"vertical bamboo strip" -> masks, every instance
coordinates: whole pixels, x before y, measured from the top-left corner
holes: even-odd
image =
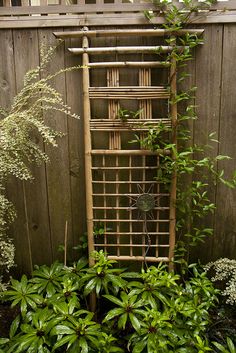
[[[142,217],[145,217],[144,221],[143,222],[143,227],[142,244],[142,256],[145,256],[146,250],[146,227],[147,225],[146,216],[144,212],[143,211]],[[142,173],[142,181],[145,181],[145,170],[144,168],[146,164],[146,156],[142,156],[142,168],[143,166]],[[145,183],[142,183],[142,189],[145,194]]]
[[[156,247],[155,256],[158,257],[159,255],[158,242],[159,238],[158,240],[158,235],[156,235]],[[160,184],[158,183],[156,183],[156,193],[159,194],[160,194]],[[156,225],[156,233],[158,234],[160,230],[159,222],[157,222]],[[160,219],[160,213],[159,208],[156,212],[156,218],[159,219]],[[160,166],[160,161],[158,155],[157,158],[157,171]],[[157,205],[155,206],[160,206],[160,200],[156,201]]]
[[[89,87],[89,71],[88,66],[89,62],[89,58],[87,53],[83,53],[82,60],[83,58],[83,100],[84,122],[84,132],[85,154],[85,174],[86,200],[87,222],[88,246],[88,250],[90,254],[94,250],[93,227],[93,201],[92,196],[93,192],[92,183],[92,167],[91,146],[90,123],[91,114],[90,110]],[[88,48],[89,44],[88,43],[88,39],[85,35],[82,42],[83,48]],[[94,263],[94,260],[89,256],[89,264],[91,267]]]
[[[140,119],[147,119],[151,118],[152,114],[152,101],[149,99],[143,99],[139,101],[139,110],[141,110],[140,115],[139,114]],[[142,86],[151,86],[151,69],[149,68],[142,68],[140,69],[139,70],[139,85]],[[145,138],[146,134],[145,132],[141,133],[140,132],[140,137],[141,141]],[[145,149],[144,145],[143,147],[142,145],[141,148]]]
[[[174,252],[176,233],[176,201],[177,179],[177,173],[175,169],[172,175],[170,195],[170,218],[169,231],[170,235],[169,244],[169,257],[170,261],[169,265],[169,269],[173,271],[173,264]],[[176,60],[173,56],[171,59],[170,78],[171,99],[170,106],[170,113],[172,125],[172,142],[175,146],[177,151],[177,104],[175,101],[177,93],[177,75],[176,71],[177,69]],[[172,154],[173,161],[177,160],[176,159],[176,152],[173,151]]]
[[[130,251],[130,256],[133,256],[132,237],[133,237],[132,232],[133,234],[133,223],[131,222],[129,222],[129,233]],[[131,171],[132,163],[132,158],[133,157],[129,156],[129,168],[130,166],[129,173],[129,194],[132,194],[132,183],[131,185],[132,177],[132,169]],[[131,220],[133,215],[132,210],[130,210],[129,215],[129,219]]]
[[[116,225],[117,239],[117,256],[120,256],[120,224],[118,221]],[[116,175],[116,185],[115,183],[116,190],[116,194],[119,194],[119,172],[118,168],[116,168],[115,177]],[[116,219],[119,220],[119,215],[120,217],[118,206],[119,208],[120,201],[120,197],[116,197]],[[119,158],[117,155],[115,158],[115,163],[116,167],[120,166],[119,165]]]
[[[115,87],[119,86],[119,69],[115,68],[113,68],[107,70],[107,86],[110,87]],[[109,135],[109,149],[120,149],[121,147],[121,141],[120,132],[110,132]],[[118,118],[119,108],[119,102],[115,100],[109,100],[108,105],[108,113],[109,119],[114,120]]]
[[[103,198],[104,214],[104,219],[107,219],[107,211],[106,206],[107,208],[106,191],[106,186],[105,179],[106,181],[105,169],[103,169],[102,172],[103,188],[103,192],[104,196]],[[107,244],[107,238],[106,229],[104,229],[104,244],[106,244]],[[102,159],[102,167],[105,167],[106,165],[105,157],[103,154]],[[105,253],[107,249],[106,245],[104,247]]]

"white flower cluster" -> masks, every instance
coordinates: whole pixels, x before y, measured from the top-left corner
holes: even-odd
[[[10,268],[14,266],[14,258],[15,248],[11,240],[7,238],[3,239],[0,235],[0,267],[1,267],[8,271]]]
[[[70,107],[64,103],[62,96],[52,87],[51,82],[58,74],[80,68],[76,67],[61,70],[53,74],[47,74],[47,65],[50,61],[55,51],[56,47],[51,47],[46,50],[44,46],[41,51],[42,56],[41,61],[41,65],[25,74],[23,88],[15,97],[9,110],[7,111],[0,107],[0,273],[2,268],[9,270],[14,264],[14,246],[10,240],[5,237],[7,227],[15,219],[15,214],[14,207],[6,197],[4,186],[9,177],[14,176],[21,180],[29,180],[33,178],[30,168],[30,163],[35,162],[38,164],[49,161],[47,156],[36,141],[41,137],[44,143],[57,147],[57,138],[63,135],[59,132],[55,131],[45,123],[45,115],[48,111],[61,112],[73,118],[78,118],[78,115],[72,113]]]
[[[216,274],[210,279],[214,282],[219,281],[224,281],[226,285],[225,289],[222,291],[222,295],[227,296],[227,300],[226,301],[227,303],[232,305],[236,304],[236,260],[232,260],[227,258],[221,258],[213,262],[211,262],[206,265],[205,268],[208,272],[212,268]]]

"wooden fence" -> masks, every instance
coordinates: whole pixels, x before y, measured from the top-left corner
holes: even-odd
[[[65,225],[68,221],[68,245],[70,257],[76,256],[76,251],[72,254],[72,246],[77,245],[86,230],[85,221],[84,156],[81,71],[63,74],[55,80],[55,86],[63,95],[65,99],[75,112],[81,116],[80,120],[67,119],[64,115],[48,114],[47,119],[52,127],[65,133],[64,137],[59,140],[58,148],[53,148],[43,145],[41,141],[37,141],[48,154],[51,162],[45,166],[32,168],[35,178],[34,183],[24,183],[14,180],[10,183],[8,190],[9,197],[16,206],[18,217],[11,230],[16,246],[16,260],[19,272],[25,271],[30,272],[34,264],[50,263],[59,256],[57,249],[64,241]],[[236,149],[235,145],[236,127],[236,90],[235,86],[236,78],[235,60],[236,54],[236,23],[217,23],[213,24],[201,24],[201,28],[205,28],[204,37],[205,44],[196,49],[195,60],[188,64],[192,75],[188,83],[197,87],[196,100],[198,119],[193,125],[193,141],[206,144],[208,133],[214,131],[220,143],[214,145],[209,151],[212,156],[219,154],[232,156],[232,160],[228,162],[221,162],[220,166],[224,168],[226,176],[230,176],[236,166]],[[51,44],[57,42],[53,34],[54,29],[48,28],[16,29],[0,29],[0,105],[7,108],[15,94],[21,87],[24,74],[27,70],[38,65],[40,43],[45,42]],[[236,257],[236,191],[229,189],[222,185],[216,185],[211,184],[210,190],[212,201],[217,203],[217,210],[208,220],[208,225],[215,227],[215,234],[205,245],[195,250],[193,258],[200,257],[203,262],[223,256]],[[70,46],[76,46],[77,39],[67,40],[59,47],[49,70],[53,70],[78,64],[80,59],[70,54],[66,49]],[[128,75],[124,68],[122,75],[124,82],[132,83],[133,77]],[[109,40],[122,46],[125,39],[118,39],[114,37]],[[94,86],[103,78],[97,75],[91,79]],[[133,45],[140,43],[143,39],[137,37],[131,39]],[[97,38],[98,45],[104,45],[105,38]],[[154,38],[147,38],[144,43],[153,44]],[[103,107],[97,107],[97,115]],[[78,27],[71,27],[70,30],[78,30]]]
[[[126,25],[128,22],[130,25],[145,24],[149,23],[143,14],[143,10],[152,10],[154,13],[153,23],[163,23],[163,19],[159,11],[156,11],[156,6],[149,0],[55,0],[0,0],[0,28],[28,28],[70,26],[84,26],[91,25],[95,26],[112,25]],[[236,0],[219,0],[208,9],[203,6],[201,12],[191,16],[191,22],[196,23],[230,23],[236,21]],[[172,0],[178,8],[182,7],[181,0]]]

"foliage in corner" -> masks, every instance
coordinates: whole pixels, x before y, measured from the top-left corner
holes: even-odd
[[[10,288],[4,294],[6,300],[13,306],[17,308],[19,313],[11,325],[9,337],[0,340],[0,348],[6,353],[22,353],[26,352],[35,353],[113,353],[117,352],[150,353],[156,352],[165,353],[193,353],[206,352],[211,350],[207,337],[207,329],[210,323],[209,311],[217,303],[217,292],[205,273],[193,266],[191,278],[186,282],[181,282],[180,276],[168,271],[165,265],[153,266],[139,273],[128,272],[124,269],[117,270],[115,261],[111,263],[104,253],[100,252],[94,254],[97,263],[88,269],[86,263],[82,259],[69,268],[59,263],[55,263],[50,266],[38,266],[29,280],[24,274],[20,280],[12,279]],[[88,288],[97,295],[100,308],[97,312],[97,320],[93,313],[88,310],[87,303]],[[102,272],[106,280],[102,283],[97,281],[103,279]],[[117,287],[114,291],[113,284]]]
[[[0,190],[0,248],[2,249],[0,260],[0,274],[9,269],[14,265],[14,247],[11,239],[7,237],[6,232],[9,225],[14,221],[16,214],[13,204],[8,199],[6,195],[5,185],[8,179],[13,176],[20,180],[32,180],[33,176],[30,170],[30,165],[33,163],[39,164],[48,161],[48,157],[45,153],[35,141],[33,137],[36,133],[40,136],[45,144],[49,144],[53,146],[57,146],[57,137],[62,135],[60,132],[55,131],[45,123],[44,116],[47,111],[62,112],[71,117],[77,118],[78,116],[72,113],[70,107],[65,104],[61,95],[52,85],[52,81],[55,77],[63,72],[75,69],[75,67],[61,70],[53,74],[47,74],[46,69],[55,51],[56,47],[51,47],[48,49],[41,47],[41,64],[36,68],[27,72],[24,78],[23,87],[15,97],[11,105],[8,110],[0,108]]]
[[[173,69],[175,73],[169,76],[169,85],[170,87],[174,76],[177,75],[177,93],[171,93],[169,105],[169,116],[171,120],[171,107],[176,103],[180,104],[177,120],[177,126],[168,127],[162,123],[155,127],[151,126],[145,138],[135,136],[142,146],[155,151],[159,149],[170,150],[171,154],[166,154],[161,157],[162,162],[158,171],[157,180],[163,183],[166,189],[170,191],[173,173],[177,174],[177,193],[176,202],[177,220],[176,224],[177,240],[175,255],[175,262],[179,264],[183,271],[186,271],[191,247],[195,246],[204,241],[207,236],[213,235],[213,230],[206,222],[206,217],[215,211],[215,205],[212,201],[209,194],[209,185],[221,182],[232,189],[236,187],[236,172],[229,181],[224,176],[224,170],[220,168],[220,162],[224,160],[230,160],[230,156],[218,155],[214,157],[209,157],[209,150],[213,144],[218,143],[213,132],[209,136],[209,145],[201,146],[191,142],[190,122],[197,119],[194,102],[196,87],[189,87],[181,92],[182,83],[190,76],[186,69],[187,62],[193,59],[193,49],[204,41],[195,33],[177,32],[185,29],[190,22],[192,15],[203,9],[209,9],[214,0],[200,2],[185,0],[181,3],[176,4],[167,0],[159,1],[154,0],[157,10],[144,12],[151,24],[157,15],[164,17],[164,22],[163,26],[166,31],[166,44],[172,47],[172,51],[166,55],[161,50],[156,53]],[[170,143],[170,136],[177,135],[177,143]]]
[[[221,294],[226,297],[226,303],[232,305],[236,305],[236,260],[224,258],[221,258],[213,262],[208,263],[205,267],[206,271],[208,271],[213,270],[214,274],[210,277],[213,282],[220,282],[224,284],[226,288],[222,290]]]

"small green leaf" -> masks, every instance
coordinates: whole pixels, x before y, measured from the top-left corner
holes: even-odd
[[[136,316],[134,314],[130,313],[129,314],[129,318],[134,329],[137,331],[140,329],[140,323]]]
[[[125,313],[121,315],[118,321],[118,328],[121,329],[125,330],[126,325],[128,317],[128,315],[129,314]]]

